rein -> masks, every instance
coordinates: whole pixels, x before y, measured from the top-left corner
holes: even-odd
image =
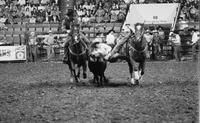
[[[76,43],[72,44],[68,47],[70,53],[75,56],[80,56],[85,54],[86,52],[87,46],[84,42],[83,44],[85,49],[83,52],[79,53],[74,53],[71,49],[71,47],[75,45],[76,44],[78,44]],[[82,42],[80,42],[77,43],[81,43]]]
[[[129,42],[129,45],[131,49],[131,50],[141,53],[145,52],[147,48],[147,44],[144,49],[140,51],[135,49]]]
[[[135,49],[129,42],[129,45],[130,49],[139,53],[141,53],[145,52],[146,48],[147,50],[147,44],[144,49],[140,51]],[[140,41],[142,39],[142,35],[139,39]]]

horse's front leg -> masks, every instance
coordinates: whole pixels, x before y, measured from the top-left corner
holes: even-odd
[[[141,62],[139,65],[140,78],[141,80],[143,75],[144,75],[145,67],[146,62],[144,61],[145,62]]]
[[[83,78],[86,79],[87,77],[87,64],[86,60],[83,64]]]
[[[73,77],[75,80],[75,82],[79,82],[79,79],[76,73],[76,68],[74,67],[76,67],[74,63],[71,63],[72,73]]]
[[[81,66],[79,65],[77,66],[78,72],[77,73],[77,77],[80,78],[80,76]]]
[[[129,70],[131,81],[132,84],[135,84],[135,81],[133,77],[133,64],[129,58],[127,61],[129,68]]]

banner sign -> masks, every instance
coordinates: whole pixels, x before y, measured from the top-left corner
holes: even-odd
[[[0,61],[11,61],[22,60],[26,60],[26,47],[25,45],[22,45],[18,46],[0,46]]]
[[[134,4],[130,5],[130,8],[128,13],[124,24],[130,24],[132,26],[136,23],[154,24],[173,24],[174,22],[175,17],[176,17],[179,5],[179,3],[170,3],[165,4]]]

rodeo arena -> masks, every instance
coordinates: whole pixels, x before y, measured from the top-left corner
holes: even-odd
[[[0,0],[0,113],[0,123],[200,123],[199,116],[199,103],[198,82],[200,79],[200,65],[198,61],[200,60],[200,27],[199,29],[200,21],[200,0]]]

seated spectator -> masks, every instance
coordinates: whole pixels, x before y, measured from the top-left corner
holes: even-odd
[[[9,11],[12,12],[17,12],[18,9],[17,6],[15,6],[12,2],[10,5]]]
[[[49,2],[50,4],[50,0],[41,0],[41,4],[44,5],[48,4]]]
[[[24,13],[25,17],[29,18],[30,16],[31,18],[31,12],[29,8],[26,8],[25,12]]]
[[[26,11],[27,7],[30,11],[32,8],[30,4],[26,4],[25,7],[24,11],[25,10]]]
[[[112,13],[111,16],[110,22],[116,22],[118,18],[117,14],[116,13]]]
[[[106,12],[103,19],[105,23],[109,23],[110,21],[110,16],[109,12]]]
[[[21,6],[25,5],[26,4],[26,0],[18,0],[18,4]]]
[[[38,0],[29,0],[30,4],[35,5],[39,5],[40,3],[40,1]]]
[[[105,14],[105,9],[104,11],[103,7],[99,7],[97,11],[96,12],[96,16],[101,17],[103,17]]]
[[[6,4],[5,0],[0,0],[0,6],[5,5]]]
[[[86,1],[83,6],[83,9],[89,10],[90,8],[90,6],[88,2]]]
[[[102,23],[104,20],[104,16],[96,16],[96,22],[98,23]]]
[[[89,10],[93,10],[95,7],[95,6],[91,1],[89,5]]]
[[[83,9],[78,9],[77,12],[78,16],[81,17],[85,16],[85,11],[84,13]]]
[[[0,20],[0,27],[1,29],[6,27],[5,23],[6,24],[8,20],[8,19],[5,15],[1,17]]]
[[[119,6],[121,10],[126,10],[128,6],[125,2],[125,1],[122,0],[120,3],[120,6]]]
[[[189,9],[189,15],[191,19],[192,21],[193,19],[193,21],[197,19],[198,10],[193,6],[195,5],[191,5],[191,7]]]
[[[117,16],[118,20],[117,18],[118,22],[123,22],[125,20],[126,16],[121,10]]]
[[[41,8],[38,12],[36,19],[36,22],[41,23],[43,23],[45,19],[46,15],[45,14],[45,10],[44,12]]]
[[[8,41],[6,36],[4,35],[5,36],[1,37],[0,42],[0,46],[6,46],[8,42],[6,41]]]
[[[90,21],[90,17],[86,15],[86,17],[85,15],[82,19],[82,21],[84,24],[88,24]]]
[[[58,9],[57,11],[57,8],[53,8],[55,9],[51,10],[51,13],[53,22],[58,22],[60,20],[59,13],[60,13]]]
[[[37,14],[38,12],[36,8],[33,8],[33,11],[31,11],[31,16],[37,16]]]
[[[35,16],[31,16],[29,19],[29,22],[32,23],[36,23],[36,20]]]
[[[120,9],[118,4],[114,3],[113,2],[112,9],[113,10],[119,10]]]
[[[44,12],[45,8],[45,5],[44,7],[41,3],[38,7],[38,10],[43,10]]]

